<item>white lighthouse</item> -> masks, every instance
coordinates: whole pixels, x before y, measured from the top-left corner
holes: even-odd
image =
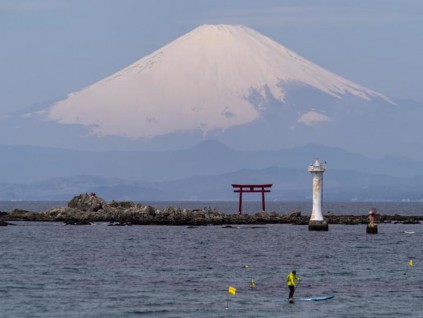
[[[308,166],[308,171],[312,173],[313,179],[313,203],[312,212],[309,223],[309,230],[320,231],[328,231],[328,224],[324,219],[322,214],[323,190],[323,174],[326,169],[325,165],[317,160],[314,163]]]

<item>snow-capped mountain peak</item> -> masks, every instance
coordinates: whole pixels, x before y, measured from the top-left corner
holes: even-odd
[[[354,83],[332,73],[307,60],[267,37],[247,27],[230,25],[203,25],[186,34],[158,50],[110,76],[79,91],[71,94],[65,99],[56,103],[47,110],[47,118],[65,124],[78,124],[90,127],[93,133],[100,135],[114,135],[135,138],[147,138],[176,132],[198,130],[205,132],[250,123],[259,118],[262,105],[252,101],[252,96],[266,103],[270,98],[283,102],[289,92],[288,87],[295,85],[309,87],[337,98],[350,95],[367,100],[377,98],[392,103],[385,96]],[[327,120],[316,112],[304,117],[303,122]]]

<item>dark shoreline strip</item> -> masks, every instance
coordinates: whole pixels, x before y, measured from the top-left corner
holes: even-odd
[[[129,204],[127,203],[120,205],[115,201],[112,205],[106,204],[101,208],[95,211],[83,210],[66,207],[56,208],[50,209],[44,212],[35,212],[15,209],[12,213],[0,212],[0,221],[4,222],[15,221],[32,221],[55,222],[64,222],[71,225],[81,225],[90,224],[94,222],[110,222],[111,225],[179,225],[188,226],[211,225],[237,225],[244,224],[249,225],[272,224],[283,224],[306,225],[308,224],[310,216],[302,216],[300,211],[286,214],[261,212],[254,214],[249,214],[241,215],[220,213],[216,211],[206,210],[190,210],[171,207],[163,209],[156,209],[152,207],[133,203]],[[330,213],[326,213],[324,217],[328,224],[343,224],[347,225],[364,224],[368,224],[369,220],[367,215],[334,215]],[[423,216],[404,216],[396,214],[394,215],[377,215],[377,223],[381,224],[385,223],[418,224],[423,220]]]

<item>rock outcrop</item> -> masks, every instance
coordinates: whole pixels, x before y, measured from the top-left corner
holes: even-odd
[[[84,225],[96,222],[107,222],[111,225],[185,225],[189,226],[212,225],[230,225],[248,224],[252,225],[263,224],[284,224],[305,225],[309,223],[310,216],[305,216],[299,211],[282,214],[275,212],[260,212],[249,215],[227,214],[208,209],[196,209],[192,210],[173,207],[159,209],[151,206],[133,202],[119,202],[113,201],[108,203],[95,195],[82,194],[73,198],[66,207],[55,207],[41,213],[17,209],[10,213],[0,215],[0,221],[20,220],[25,221],[46,221],[63,222],[69,225]],[[368,215],[334,215],[329,212],[324,214],[324,219],[329,224],[368,224]],[[423,220],[423,216],[377,215],[378,223],[395,223],[418,224]]]
[[[95,192],[90,194],[85,193],[74,197],[68,204],[68,207],[84,211],[90,211],[95,212],[101,210],[103,206],[106,202],[101,198],[96,196]]]

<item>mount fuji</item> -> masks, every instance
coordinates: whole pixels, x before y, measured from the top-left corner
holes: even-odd
[[[32,110],[3,118],[8,131],[8,143],[30,144],[87,150],[159,150],[188,148],[206,139],[215,140],[241,150],[279,149],[312,143],[341,148],[369,155],[402,154],[411,156],[416,155],[415,145],[418,141],[416,132],[422,113],[422,105],[412,105],[391,98],[341,77],[311,62],[271,39],[245,26],[225,25],[203,25],[184,35],[154,52],[106,78],[56,101],[45,104]]]
[[[246,27],[225,25],[203,25],[171,43],[120,71],[78,92],[70,94],[66,99],[55,104],[47,113],[48,118],[64,124],[80,124],[89,127],[94,134],[103,135],[115,135],[133,138],[148,138],[178,132],[200,130],[205,133],[250,123],[258,119],[262,110],[271,99],[282,102],[286,101],[287,90],[293,87],[309,87],[339,99],[346,95],[351,95],[366,100],[377,98],[390,102],[386,97],[333,74],[310,62],[272,40]],[[327,121],[331,118],[314,110],[301,115],[298,121],[308,125],[314,122]]]

